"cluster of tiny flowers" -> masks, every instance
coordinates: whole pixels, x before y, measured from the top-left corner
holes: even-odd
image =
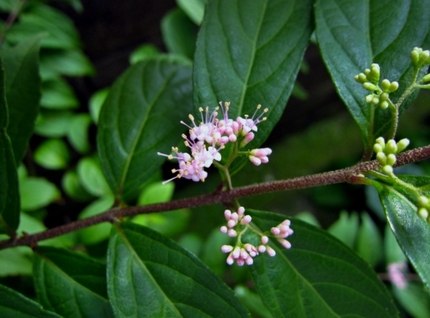
[[[370,92],[370,94],[366,96],[366,102],[380,107],[385,110],[390,105],[389,94],[394,92],[398,89],[399,85],[396,81],[391,82],[387,79],[382,80],[381,84],[379,86],[380,73],[380,69],[379,64],[373,63],[370,69],[366,69],[364,72],[359,74],[355,76],[355,80],[363,85],[364,88]]]
[[[422,195],[418,197],[417,203],[418,211],[417,211],[419,216],[423,219],[429,223],[430,223],[430,212],[429,214],[430,208],[430,201],[428,197],[424,195]]]
[[[425,66],[430,65],[430,51],[428,50],[423,50],[422,48],[416,47],[412,50],[411,55],[411,59],[413,63],[417,68],[421,68]]]
[[[376,154],[376,158],[381,165],[384,172],[389,175],[393,174],[393,167],[396,162],[396,155],[405,149],[409,144],[409,140],[405,138],[396,143],[395,140],[391,139],[386,142],[383,137],[376,138],[376,140],[373,148]]]
[[[184,152],[180,152],[177,147],[172,147],[173,154],[168,155],[158,152],[158,155],[167,157],[169,160],[176,159],[179,164],[179,168],[171,170],[176,176],[162,183],[166,183],[177,178],[183,178],[192,180],[196,182],[201,181],[206,181],[207,173],[204,169],[210,167],[214,161],[221,161],[221,151],[227,143],[240,142],[239,146],[243,147],[254,139],[254,133],[258,130],[256,126],[267,118],[262,116],[269,110],[266,108],[257,116],[258,111],[262,108],[259,104],[254,114],[250,119],[248,116],[238,117],[234,120],[228,117],[230,103],[227,102],[223,105],[220,101],[220,107],[216,107],[214,111],[210,112],[208,106],[206,109],[200,108],[201,120],[199,124],[197,124],[193,115],[188,116],[191,122],[191,125],[181,121],[189,130],[189,135],[182,134],[185,146],[189,148],[191,154]],[[258,165],[269,162],[268,156],[272,151],[268,148],[250,150],[248,157],[253,164]],[[218,119],[218,111],[222,112],[222,118]]]
[[[265,234],[260,237],[260,244],[256,246],[252,244],[248,243],[243,244],[239,239],[235,246],[229,245],[223,245],[220,250],[224,253],[229,254],[226,260],[227,264],[231,265],[235,263],[239,266],[243,266],[245,264],[252,265],[254,261],[253,258],[262,253],[266,253],[273,258],[276,254],[275,250],[268,245],[269,239]],[[236,237],[247,229],[247,225],[252,221],[252,217],[250,215],[246,215],[244,207],[239,207],[236,213],[229,210],[225,210],[224,214],[227,224],[221,227],[220,231],[232,237]],[[291,248],[291,243],[285,239],[285,238],[294,233],[290,226],[290,220],[286,220],[275,227],[272,227],[271,232],[276,239],[287,249]]]

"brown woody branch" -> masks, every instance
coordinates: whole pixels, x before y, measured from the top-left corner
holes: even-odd
[[[219,203],[228,202],[243,197],[278,191],[292,190],[345,182],[350,183],[360,183],[361,178],[358,175],[377,168],[379,164],[376,160],[370,161],[362,162],[350,167],[338,170],[306,176],[289,179],[268,182],[241,187],[236,188],[229,191],[219,191],[209,194],[194,197],[186,198],[164,203],[160,203],[143,206],[137,206],[111,209],[103,213],[89,218],[76,221],[63,225],[38,233],[29,235],[25,234],[22,236],[0,241],[0,250],[7,248],[19,246],[36,246],[38,242],[44,240],[104,222],[113,222],[116,218],[174,210],[184,208],[189,208]],[[396,166],[400,166],[430,158],[430,145],[423,147],[414,149],[397,155],[397,162]]]

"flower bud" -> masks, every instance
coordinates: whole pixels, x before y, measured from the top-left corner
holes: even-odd
[[[389,94],[385,92],[381,93],[379,96],[381,101],[387,101],[389,98]]]
[[[378,137],[375,141],[375,143],[379,144],[383,147],[385,147],[385,139],[382,137]]]
[[[374,152],[377,153],[382,152],[383,150],[382,146],[379,144],[375,144],[373,148]]]
[[[412,51],[410,56],[413,63],[413,64],[418,66],[419,61],[420,57],[420,53],[422,52],[422,49],[417,47],[415,47]]]
[[[385,165],[383,168],[383,171],[387,174],[392,174],[393,172],[393,167],[389,165]]]
[[[392,81],[389,88],[389,92],[391,92],[391,93],[396,91],[399,87],[399,83],[397,81],[393,81],[393,83]]]
[[[370,103],[372,102],[373,98],[374,95],[372,94],[368,94],[370,95],[367,95],[365,99],[367,103],[371,104]]]
[[[375,83],[379,82],[380,72],[380,68],[379,64],[375,63],[374,62],[371,66],[370,73],[368,77],[371,82]]]
[[[389,154],[393,154],[397,153],[398,148],[397,147],[397,143],[392,139],[390,139],[387,143],[384,149],[385,153]]]
[[[421,82],[425,83],[430,82],[430,73],[426,75],[421,79]]]
[[[425,196],[420,196],[418,199],[418,205],[422,207],[428,206],[429,203],[429,199]]]
[[[374,95],[373,99],[372,100],[372,104],[377,105],[379,104],[379,100],[380,101],[378,96]]]
[[[409,139],[405,138],[403,139],[402,139],[398,142],[397,143],[397,153],[398,153],[404,150],[408,146],[410,142]]]
[[[427,209],[423,207],[422,207],[418,209],[418,214],[422,219],[427,220],[429,216],[429,213]]]
[[[382,90],[385,91],[389,91],[390,85],[391,84],[389,80],[388,79],[384,79],[383,81],[382,79],[381,86]]]
[[[365,74],[363,73],[361,73],[359,74],[354,77],[356,81],[362,84],[364,84],[367,80],[367,78]]]
[[[376,158],[381,165],[385,165],[387,160],[387,158],[384,152],[378,152],[376,156]]]
[[[386,101],[382,101],[379,106],[380,106],[381,109],[387,109],[389,107],[389,103]]]
[[[392,166],[394,166],[396,162],[396,156],[394,154],[390,154],[387,156],[387,160],[386,164]]]
[[[377,91],[379,90],[378,86],[375,85],[369,82],[365,82],[363,85],[364,88],[369,91]]]

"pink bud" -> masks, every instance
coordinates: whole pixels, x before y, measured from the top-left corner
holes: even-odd
[[[226,226],[221,226],[220,231],[223,233],[227,233],[228,230]]]
[[[288,241],[284,239],[278,241],[287,249],[291,248],[291,243]]]
[[[276,254],[275,250],[274,250],[269,246],[267,246],[266,249],[267,249],[267,253],[269,256],[274,257]]]
[[[225,253],[229,253],[233,250],[233,246],[229,245],[223,245],[221,248],[222,252]]]
[[[251,222],[252,218],[250,215],[246,215],[241,221],[241,224],[249,224]]]
[[[262,236],[261,239],[262,244],[266,245],[268,243],[269,239],[267,236]]]

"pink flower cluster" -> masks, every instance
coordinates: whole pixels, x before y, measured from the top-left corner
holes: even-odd
[[[158,155],[167,157],[169,160],[176,159],[179,164],[179,168],[171,171],[177,175],[162,183],[166,183],[177,178],[183,178],[192,180],[196,182],[205,180],[208,174],[204,169],[210,167],[214,161],[221,161],[221,156],[220,151],[224,148],[227,143],[239,142],[241,148],[254,139],[254,134],[257,130],[257,125],[267,118],[261,116],[269,110],[267,108],[256,118],[257,112],[262,108],[259,104],[254,114],[251,118],[245,117],[238,117],[234,120],[228,117],[229,105],[231,104],[227,102],[223,105],[220,101],[220,107],[216,107],[214,111],[210,112],[208,107],[204,110],[200,107],[201,118],[201,122],[197,124],[194,117],[190,113],[189,117],[191,125],[181,121],[181,123],[189,128],[189,135],[182,134],[185,146],[189,148],[191,154],[184,152],[180,152],[177,147],[172,147],[173,154],[168,155],[158,152]],[[272,151],[268,148],[262,148],[249,151],[249,159],[253,164],[258,165],[269,162],[268,156]],[[222,119],[217,118],[219,109],[222,113]]]
[[[257,246],[247,243],[243,244],[240,240],[240,234],[247,230],[252,218],[250,215],[245,215],[245,207],[239,207],[236,213],[229,210],[225,210],[224,214],[227,224],[221,227],[220,231],[232,237],[239,237],[238,241],[235,246],[229,245],[223,245],[220,250],[224,253],[229,254],[226,260],[227,264],[231,265],[235,263],[239,266],[243,266],[244,264],[251,265],[254,263],[253,258],[262,253],[266,253],[273,258],[276,254],[275,250],[268,245],[269,239],[267,235],[262,235],[260,241],[262,242]],[[291,245],[285,238],[294,232],[289,227],[291,223],[288,219],[279,224],[278,226],[271,229],[272,233],[285,248],[290,248]]]

